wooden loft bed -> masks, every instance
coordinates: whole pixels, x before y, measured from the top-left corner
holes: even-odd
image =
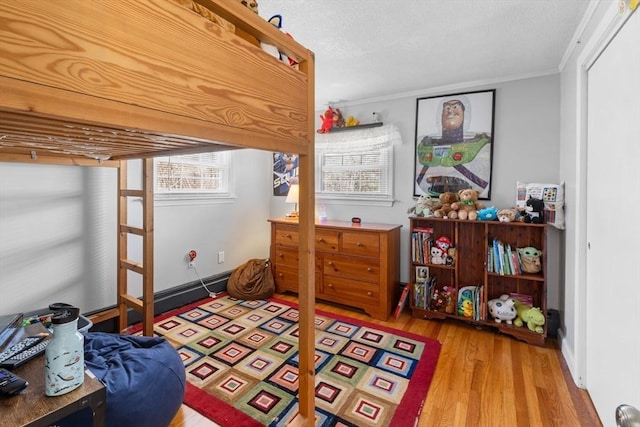
[[[66,1],[63,8],[58,2],[6,0],[0,1],[0,161],[110,167],[118,167],[118,308],[99,314],[94,321],[118,317],[121,331],[126,327],[128,308],[142,312],[144,335],[153,334],[153,157],[244,148],[300,154],[300,331],[300,424],[313,425],[314,403],[314,245],[314,208],[314,59],[313,54],[238,2],[222,0],[170,0]],[[297,70],[277,60],[246,39],[247,35],[273,45],[300,64]],[[135,196],[143,200],[143,226],[138,228],[127,224],[126,198]],[[143,159],[143,189],[126,188],[128,159]],[[127,260],[127,235],[141,235],[143,244],[142,263]],[[127,274],[130,270],[142,276],[143,298],[134,297],[127,292]],[[212,16],[222,18],[228,25],[224,29]],[[203,6],[211,16],[203,16]]]

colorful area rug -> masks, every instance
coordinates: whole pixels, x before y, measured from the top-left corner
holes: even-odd
[[[184,403],[222,426],[284,426],[297,414],[298,366],[298,311],[296,305],[282,300],[244,301],[225,296],[195,303],[158,317],[154,323],[154,332],[169,340],[178,350],[184,362],[188,384]],[[410,426],[415,424],[428,390],[434,372],[441,346],[436,340],[316,310],[315,319],[316,386],[315,390],[316,426]]]

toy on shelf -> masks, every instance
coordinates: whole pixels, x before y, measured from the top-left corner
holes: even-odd
[[[544,209],[544,200],[531,197],[526,201],[526,205],[524,218],[526,223],[531,223],[540,224],[544,223],[543,213]]]
[[[426,195],[422,195],[417,198],[414,206],[410,208],[407,212],[411,216],[416,216],[427,217],[433,215],[433,210],[436,205],[436,202],[430,196]]]
[[[542,334],[544,330],[543,326],[545,322],[545,316],[540,309],[540,308],[521,303],[520,301],[516,300],[515,305],[517,316],[513,322],[515,326],[522,327],[525,323],[531,331]]]
[[[477,211],[485,206],[482,203],[478,202],[479,194],[478,190],[466,189],[458,191],[458,201],[451,204],[451,208],[456,211],[459,219],[466,220],[476,220],[478,216]]]
[[[517,317],[516,307],[515,309],[516,300],[508,295],[504,294],[498,298],[492,299],[488,301],[488,310],[490,315],[494,318],[495,322],[500,323],[504,321],[508,324],[512,324],[513,320]]]
[[[497,219],[498,217],[498,212],[494,205],[489,207],[485,207],[477,211],[478,219],[478,220],[485,221],[492,221]]]
[[[355,118],[355,117],[351,115],[347,118],[345,126],[348,127],[352,127],[360,125],[360,121]]]
[[[540,259],[542,254],[542,251],[530,246],[531,247],[517,248],[518,254],[520,258],[521,263],[523,272],[535,274],[540,272],[542,268]]]
[[[446,263],[446,252],[441,248],[437,246],[433,246],[430,251],[430,263],[432,264],[441,265],[445,265]]]
[[[441,218],[445,218],[454,219],[458,218],[458,213],[452,208],[452,204],[456,203],[458,201],[458,197],[456,193],[450,192],[444,192],[439,195],[439,206],[434,209],[433,214],[436,217]]]
[[[498,221],[503,222],[524,222],[524,217],[520,213],[518,209],[514,208],[510,208],[508,209],[502,209],[497,212],[497,217]]]
[[[320,116],[320,118],[322,122],[321,128],[316,131],[319,133],[329,133],[332,128],[334,124],[333,115],[334,117],[334,111],[333,109],[330,105],[325,112]]]
[[[341,110],[339,108],[335,108],[333,111],[333,127],[337,128],[341,128],[345,127],[345,121],[342,114]]]

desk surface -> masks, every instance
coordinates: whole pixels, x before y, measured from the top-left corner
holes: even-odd
[[[34,426],[49,426],[64,417],[87,407],[92,407],[94,411],[94,426],[103,426],[106,401],[106,390],[103,384],[95,378],[85,373],[85,379],[82,385],[70,392],[60,396],[46,396],[44,382],[45,378],[44,363],[45,356],[43,354],[13,371],[17,375],[27,380],[29,384],[20,394],[10,397],[0,397],[0,411],[3,427]]]

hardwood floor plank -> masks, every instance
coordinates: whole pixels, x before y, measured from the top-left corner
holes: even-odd
[[[439,340],[443,345],[433,379],[417,424],[419,427],[484,426],[530,426],[595,427],[602,426],[587,392],[574,384],[563,358],[554,340],[549,339],[544,347],[533,346],[499,333],[495,329],[485,330],[461,322],[415,319],[411,317],[407,308],[397,320],[381,321],[375,320],[363,312],[337,305],[318,302],[315,308],[379,325],[398,329]],[[199,424],[204,417],[184,406],[169,427],[208,427],[213,424]],[[297,302],[296,296],[286,294],[274,296],[289,301]]]

